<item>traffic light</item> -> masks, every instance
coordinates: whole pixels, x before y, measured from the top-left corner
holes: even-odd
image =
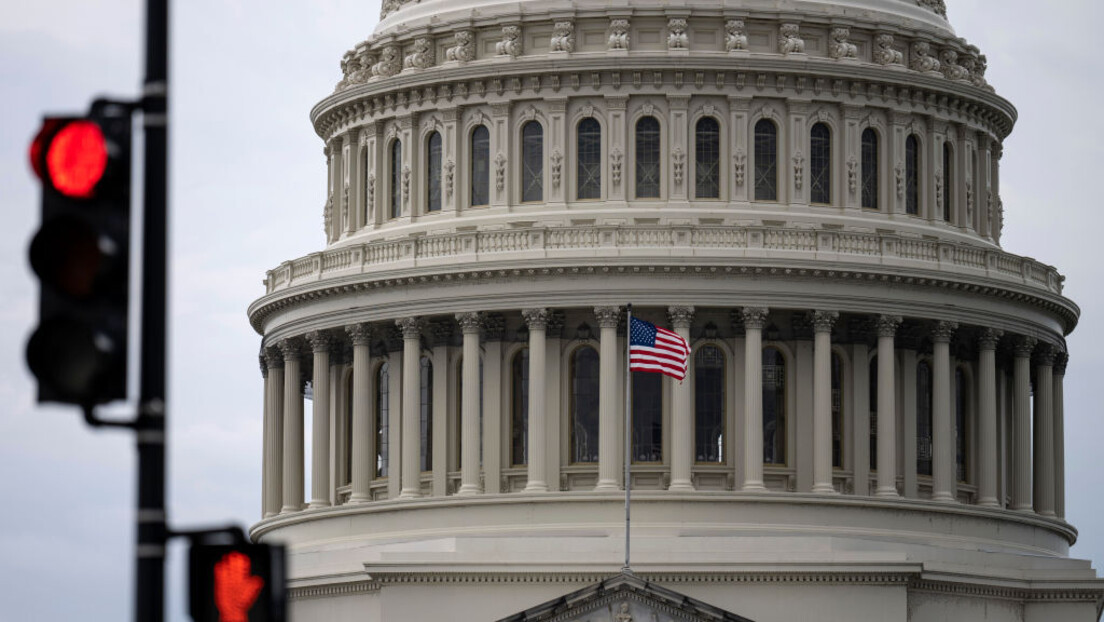
[[[189,567],[190,615],[195,622],[284,622],[286,607],[284,546],[242,543],[230,545],[193,544],[189,554]]]
[[[47,117],[30,148],[31,165],[42,182],[41,227],[30,244],[30,264],[40,280],[39,325],[27,343],[27,363],[38,380],[38,400],[77,404],[86,408],[126,396],[131,162],[131,111],[102,108],[85,117]]]

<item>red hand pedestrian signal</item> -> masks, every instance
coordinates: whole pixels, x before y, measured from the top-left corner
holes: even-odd
[[[261,577],[252,575],[251,560],[247,555],[237,551],[230,551],[214,566],[214,581],[215,603],[220,615],[220,622],[248,622],[248,614],[264,586],[264,581]]]

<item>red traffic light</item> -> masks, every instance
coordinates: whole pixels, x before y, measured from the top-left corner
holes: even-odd
[[[194,543],[189,553],[189,569],[190,613],[194,622],[286,622],[286,580],[284,547],[275,545],[241,543],[220,545]]]
[[[62,194],[74,198],[89,198],[93,196],[93,191],[106,172],[108,160],[107,142],[98,124],[87,120],[77,120],[67,124],[55,133],[45,153],[46,168],[50,180],[55,189]]]
[[[252,574],[252,563],[248,555],[238,551],[229,551],[214,567],[214,582],[215,602],[222,622],[247,622],[249,612],[256,601],[265,583],[263,578]]]

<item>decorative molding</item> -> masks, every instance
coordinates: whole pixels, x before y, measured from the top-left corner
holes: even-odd
[[[667,310],[668,321],[674,330],[683,329],[689,330],[693,321],[695,310],[694,306],[669,306]]]
[[[408,69],[427,69],[435,64],[433,40],[427,37],[421,37],[415,39],[413,52],[405,57],[403,65]]]
[[[835,324],[838,320],[840,315],[837,311],[814,310],[809,312],[808,316],[808,320],[816,333],[824,332],[831,333]]]
[[[484,315],[479,312],[469,312],[465,313],[457,313],[455,316],[457,322],[460,326],[463,333],[466,334],[479,333],[483,327],[484,319]]]
[[[889,33],[880,33],[875,36],[874,43],[873,60],[880,65],[903,65],[903,53],[894,48],[894,35]]]
[[[849,41],[850,37],[850,29],[847,27],[834,27],[831,31],[828,51],[829,57],[836,59],[850,59],[857,58],[858,47]]]
[[[764,329],[767,319],[769,313],[769,309],[764,307],[743,307],[740,312],[745,330],[756,329]]]
[[[570,21],[559,21],[554,23],[550,44],[550,51],[555,52],[563,52],[570,53],[574,51],[575,42],[574,23]]]
[[[446,59],[450,61],[465,63],[475,59],[475,35],[474,31],[468,30],[459,30],[454,33],[454,45],[446,49]]]
[[[876,335],[880,338],[887,337],[895,337],[897,331],[903,320],[901,316],[893,315],[879,315],[874,321],[874,327]]]
[[[954,334],[958,329],[959,326],[957,322],[941,320],[935,323],[931,331],[932,340],[937,343],[949,343]]]
[[[506,25],[502,27],[502,40],[496,43],[495,49],[498,56],[508,56],[512,58],[516,58],[522,54],[523,48],[521,37],[521,30],[520,26],[514,25]]]
[[[689,46],[689,39],[686,33],[687,27],[687,20],[683,18],[672,18],[668,20],[667,29],[668,33],[667,44],[668,50],[686,50]]]
[[[594,308],[594,313],[600,328],[617,328],[621,317],[621,307],[617,306],[599,306]]]
[[[940,72],[940,61],[932,54],[930,42],[920,40],[914,42],[912,46],[911,63],[911,68],[915,71],[926,73]]]
[[[733,159],[735,171],[735,183],[737,187],[743,187],[745,183],[745,178],[747,154],[743,147],[738,147],[734,153]]]
[[[797,54],[805,54],[805,42],[800,36],[800,26],[796,23],[787,22],[781,24],[779,28],[779,52],[784,55]]]
[[[366,346],[370,345],[371,339],[373,334],[370,325],[362,323],[350,325],[345,327],[346,334],[350,337],[353,346]]]
[[[404,317],[395,320],[395,324],[401,332],[403,340],[415,339],[419,339],[423,328],[425,324],[421,318],[415,317]]]
[[[612,19],[610,23],[610,34],[608,40],[608,50],[630,50],[630,44],[629,33],[630,23],[628,19]]]
[[[744,52],[748,50],[748,39],[745,24],[743,20],[734,19],[726,21],[725,26],[725,49],[729,52]]]
[[[333,339],[327,332],[315,330],[306,334],[305,339],[311,347],[313,353],[317,354],[329,352],[334,343]]]
[[[549,311],[545,308],[531,308],[527,309],[522,309],[521,313],[531,333],[533,331],[546,330],[549,319]]]

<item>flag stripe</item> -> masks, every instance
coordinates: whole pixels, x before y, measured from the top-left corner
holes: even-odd
[[[630,370],[634,371],[663,373],[679,380],[684,379],[687,372],[690,350],[689,343],[676,333],[633,317],[630,328]]]

